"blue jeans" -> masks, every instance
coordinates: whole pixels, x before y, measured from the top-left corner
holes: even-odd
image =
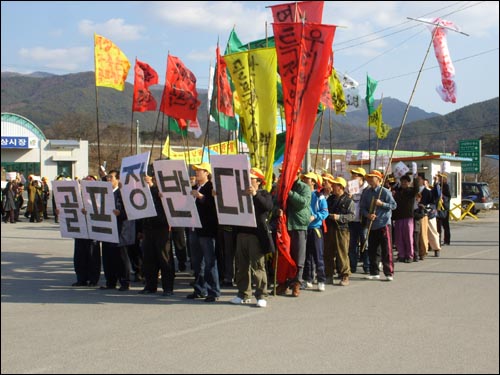
[[[194,292],[200,295],[219,297],[220,295],[220,291],[219,278],[217,266],[217,260],[215,246],[215,238],[198,236],[195,232],[190,232],[191,260],[195,274]]]

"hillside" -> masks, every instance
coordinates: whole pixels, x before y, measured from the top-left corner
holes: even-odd
[[[94,72],[88,72],[58,76],[40,72],[29,75],[22,75],[15,73],[1,72],[1,111],[17,113],[31,120],[44,131],[67,119],[69,115],[82,115],[95,123],[96,115],[96,92],[94,84]],[[426,112],[418,107],[411,107],[397,149],[438,151],[439,152],[457,150],[459,139],[478,139],[485,135],[494,135],[498,140],[498,97],[481,103],[477,103],[460,109],[445,116]],[[358,111],[348,112],[346,116],[337,116],[332,112],[325,112],[321,121],[317,122],[311,141],[311,148],[317,148],[318,136],[321,127],[321,148],[335,148],[368,149],[369,130],[366,125],[367,117],[365,104],[363,100]],[[113,124],[129,127],[132,119],[131,112],[133,85],[127,82],[124,92],[102,87],[98,88],[99,123],[104,127]],[[384,121],[393,127],[387,139],[379,142],[379,148],[392,148],[407,104],[391,97],[383,99],[383,113]],[[154,130],[162,131],[162,114],[157,112],[133,113],[133,120],[139,120],[142,131],[152,134]],[[207,90],[198,90],[201,103],[198,113],[200,125],[204,130],[207,126]],[[158,84],[151,89],[159,104],[164,86]],[[210,128],[210,140],[219,137],[219,127],[214,124]],[[376,144],[374,132],[372,130],[370,148],[374,149]],[[222,129],[220,137],[225,140],[228,136]],[[193,144],[202,142],[202,138]],[[332,125],[330,130],[329,121]]]

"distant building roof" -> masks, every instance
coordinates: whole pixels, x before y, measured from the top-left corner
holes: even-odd
[[[46,141],[46,138],[40,128],[31,121],[24,117],[20,115],[6,112],[2,112],[1,114],[2,132],[3,135],[5,131],[4,125],[9,129],[9,123],[19,125],[24,128],[33,133],[40,140]]]

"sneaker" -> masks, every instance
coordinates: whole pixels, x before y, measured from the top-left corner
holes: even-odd
[[[204,299],[204,303],[205,302],[209,303],[218,301],[219,298],[215,296],[208,296]]]
[[[365,279],[370,280],[378,280],[380,279],[380,275],[367,275],[365,278]]]
[[[299,282],[295,282],[292,287],[292,296],[294,297],[298,297],[300,295],[300,291],[301,283]]]
[[[393,281],[394,279],[392,275],[386,275],[386,281]]]
[[[303,285],[303,289],[312,289],[313,287],[313,283],[308,281],[304,281]]]
[[[257,300],[256,306],[258,307],[265,308],[267,305],[267,301],[264,299],[261,299]]]
[[[342,286],[348,286],[349,284],[349,277],[347,276],[343,276],[341,281],[340,284]]]
[[[251,303],[251,299],[243,299],[237,296],[230,300],[230,303],[237,305],[242,304],[247,304]]]
[[[120,291],[129,291],[130,289],[130,287],[126,285],[122,286],[117,290]]]
[[[440,257],[440,250],[435,250],[435,257]]]
[[[318,282],[318,291],[323,292],[325,291],[325,283],[323,282]]]

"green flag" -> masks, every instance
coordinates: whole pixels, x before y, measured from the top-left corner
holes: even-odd
[[[371,115],[374,111],[374,100],[373,95],[377,86],[378,82],[367,75],[367,79],[366,96],[365,98],[368,111],[368,115]]]
[[[168,127],[169,131],[173,131],[177,133],[178,134],[180,134],[185,137],[186,135],[187,137],[187,126],[183,129],[180,127],[176,119],[172,117],[169,116],[168,119]]]

